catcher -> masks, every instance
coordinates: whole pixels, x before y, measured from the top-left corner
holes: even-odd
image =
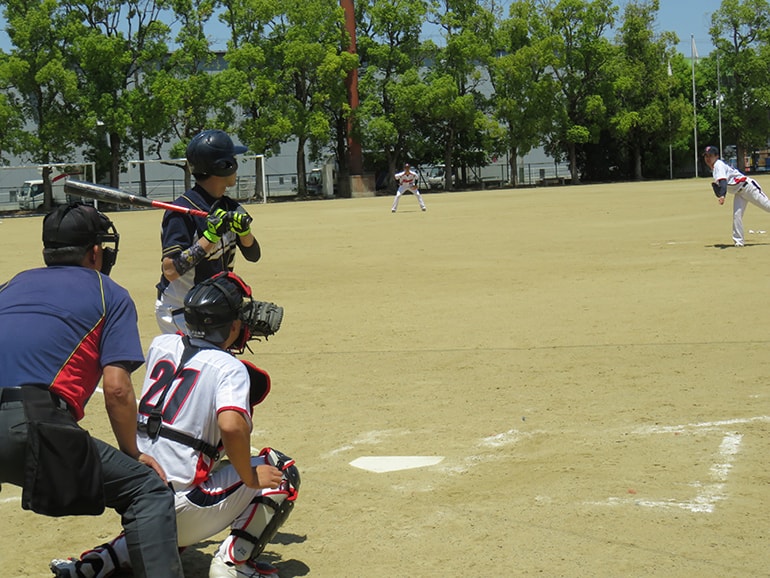
[[[164,334],[154,338],[147,355],[147,370],[138,410],[138,443],[140,450],[154,457],[163,467],[175,496],[179,546],[183,548],[211,537],[230,526],[231,531],[212,559],[209,578],[276,576],[277,568],[256,559],[292,511],[300,483],[299,473],[292,459],[273,449],[265,448],[256,456],[251,455],[250,433],[254,406],[262,402],[270,390],[270,375],[248,362],[236,359],[234,354],[243,353],[249,339],[270,336],[280,328],[284,309],[271,303],[254,301],[249,287],[234,273],[223,272],[194,286],[185,297],[184,307],[187,335]],[[117,570],[130,568],[125,538],[122,534],[112,541],[83,553],[79,559],[54,560],[49,567],[57,577],[78,578],[107,577]],[[222,452],[227,454],[230,463],[214,470]]]

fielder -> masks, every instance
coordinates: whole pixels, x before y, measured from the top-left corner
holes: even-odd
[[[226,190],[236,184],[238,165],[235,155],[245,152],[247,147],[234,145],[230,137],[222,130],[206,130],[193,137],[186,150],[186,158],[196,182],[194,187],[175,200],[173,204],[210,213],[208,219],[166,210],[162,222],[161,238],[162,250],[162,275],[157,286],[156,319],[161,331],[165,333],[186,332],[182,306],[185,295],[194,285],[222,271],[232,271],[237,248],[247,261],[256,262],[261,258],[261,249],[251,230],[251,218],[239,203],[226,195]]]
[[[292,512],[300,483],[299,473],[292,459],[273,449],[265,448],[256,456],[251,456],[252,409],[265,398],[270,389],[270,375],[247,362],[237,360],[233,353],[242,353],[248,341],[254,337],[271,335],[280,327],[283,310],[275,305],[252,300],[250,288],[233,273],[223,272],[195,286],[185,298],[184,312],[189,334],[163,334],[153,340],[147,355],[147,371],[138,410],[138,447],[162,464],[175,497],[178,543],[182,548],[210,538],[230,526],[231,531],[214,556],[209,571],[209,578],[253,578],[277,575],[277,568],[256,559]],[[50,569],[60,578],[105,578],[117,570],[130,568],[125,539],[122,534],[114,540],[84,553],[79,560],[53,560]],[[230,462],[215,469],[222,452],[227,454]]]
[[[734,194],[733,207],[733,229],[732,238],[736,247],[744,247],[743,214],[749,202],[770,213],[770,200],[756,181],[745,176],[739,171],[726,163],[719,158],[719,149],[714,146],[708,146],[704,149],[703,157],[706,164],[712,170],[713,178],[712,187],[720,205],[724,204],[726,193]]]
[[[416,197],[422,211],[426,211],[426,207],[424,203],[417,184],[419,178],[419,174],[411,170],[410,166],[407,162],[404,166],[404,170],[394,175],[395,179],[399,184],[391,210],[394,214],[397,210],[400,197],[403,193],[408,191],[413,193]]]

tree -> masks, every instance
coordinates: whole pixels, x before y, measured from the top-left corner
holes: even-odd
[[[435,140],[443,146],[445,173],[445,188],[449,190],[453,188],[454,165],[456,156],[460,155],[463,174],[462,182],[467,182],[466,170],[468,165],[478,166],[485,163],[486,152],[483,146],[479,146],[495,128],[487,114],[490,102],[481,91],[483,80],[482,73],[491,54],[494,25],[494,13],[474,0],[445,0],[435,3],[430,12],[435,24],[441,28],[445,45],[436,50],[433,67],[426,78],[431,91],[422,102],[427,106],[423,109],[428,118]]]
[[[325,112],[330,109],[341,109],[347,105],[347,95],[343,87],[349,72],[358,66],[357,55],[347,52],[347,41],[344,31],[344,13],[336,0],[287,0],[281,3],[282,14],[276,21],[271,33],[280,65],[278,78],[281,86],[280,93],[284,99],[285,113],[290,121],[292,134],[297,140],[297,154],[296,165],[299,194],[306,194],[306,163],[305,146],[309,141],[316,150],[328,142],[332,129],[329,117]]]
[[[9,135],[11,146],[29,157],[32,163],[43,164],[70,161],[75,153],[76,136],[80,133],[74,107],[79,97],[78,79],[70,58],[66,19],[53,1],[5,0],[7,31],[15,47],[4,57],[0,74],[7,91],[5,95],[7,105],[18,111],[6,114],[17,124]],[[52,206],[51,167],[44,167],[42,175],[45,189],[44,206],[47,211]],[[22,120],[34,128],[27,131],[18,130]]]
[[[659,0],[630,1],[626,4],[618,38],[619,55],[614,64],[613,79],[614,109],[610,121],[612,129],[627,150],[631,161],[633,178],[640,181],[643,177],[643,156],[646,151],[653,151],[662,142],[670,142],[669,129],[672,119],[669,113],[671,107],[670,82],[668,72],[675,42],[675,35],[665,32],[656,38],[653,27],[659,6]]]
[[[516,185],[518,181],[517,158],[526,154],[538,145],[552,115],[555,89],[552,75],[547,72],[548,53],[549,45],[543,40],[547,37],[542,28],[543,22],[537,15],[534,0],[512,3],[509,18],[502,21],[498,29],[495,45],[500,52],[488,62],[489,75],[494,89],[494,104],[495,116],[506,128],[505,144],[510,164],[510,184]]]
[[[143,136],[152,143],[152,151],[156,158],[161,159],[163,146],[170,142],[172,146],[168,154],[174,158],[184,158],[187,145],[194,136],[212,124],[224,130],[230,130],[225,121],[211,118],[219,112],[219,116],[232,117],[221,112],[227,108],[227,99],[217,87],[216,83],[225,65],[222,55],[213,52],[205,32],[205,26],[214,15],[214,5],[207,0],[171,0],[170,6],[179,24],[174,41],[176,48],[159,62],[157,67],[148,69],[146,82],[138,89],[145,106],[145,119],[156,124],[144,128]],[[186,189],[192,185],[192,177],[186,163],[180,163],[179,167],[184,171]]]
[[[8,62],[8,55],[0,51],[0,164],[8,164],[9,160],[4,153],[9,152],[13,154],[24,153],[20,145],[23,137],[24,119],[21,108],[18,104],[18,100],[14,93],[13,88],[14,79],[13,68]]]
[[[357,3],[358,49],[361,61],[359,89],[361,98],[357,121],[361,137],[370,150],[383,153],[390,178],[395,174],[399,161],[406,160],[407,153],[414,157],[415,149],[408,147],[409,138],[415,131],[415,119],[419,112],[419,97],[427,88],[421,79],[420,70],[424,65],[424,53],[419,37],[428,7],[424,0],[378,0]],[[412,162],[419,164],[419,159],[411,158]]]
[[[606,125],[606,98],[610,91],[611,78],[608,64],[612,61],[614,48],[605,34],[612,28],[617,9],[611,0],[561,0],[555,3],[547,0],[541,0],[545,19],[548,24],[547,36],[537,40],[550,44],[552,58],[549,64],[557,83],[557,107],[547,137],[549,153],[558,158],[563,151],[568,158],[573,185],[579,183],[578,148],[591,142],[598,142],[602,130]]]
[[[237,123],[239,136],[254,152],[268,156],[278,152],[282,143],[290,139],[292,128],[285,101],[281,96],[282,85],[280,79],[282,65],[279,47],[282,40],[269,34],[280,15],[280,2],[269,1],[255,2],[248,0],[225,0],[220,18],[226,23],[230,31],[230,39],[227,53],[224,57],[227,66],[217,77],[216,84],[224,102],[231,104],[243,113],[243,118]],[[257,187],[261,185],[263,175],[256,174]],[[257,171],[262,170],[262,165],[257,162]]]
[[[75,0],[62,0],[62,9],[67,16],[71,42],[70,51],[77,65],[81,106],[92,129],[102,125],[109,141],[109,182],[114,188],[119,185],[121,162],[129,148],[140,148],[144,118],[147,101],[137,89],[147,78],[146,73],[161,63],[168,53],[167,41],[170,33],[169,27],[161,20],[161,13],[167,6],[164,0],[102,0],[79,2]]]
[[[770,80],[768,76],[768,57],[770,53],[770,6],[766,0],[723,0],[720,9],[713,13],[710,32],[715,49],[714,59],[718,58],[723,81],[721,85],[722,94],[717,96],[715,82],[711,86],[711,97],[723,97],[722,108],[723,127],[737,145],[738,167],[744,169],[745,152],[766,146],[770,125],[767,110],[770,105]]]

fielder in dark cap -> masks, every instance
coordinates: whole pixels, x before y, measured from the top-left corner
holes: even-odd
[[[703,154],[704,161],[711,170],[713,178],[712,187],[720,205],[724,204],[725,198],[728,193],[733,194],[733,229],[732,236],[735,247],[743,247],[745,243],[743,224],[743,215],[748,204],[751,203],[770,213],[770,200],[756,181],[743,175],[740,171],[721,160],[718,148],[712,145],[704,147]]]
[[[43,255],[46,266],[21,272],[0,286],[0,367],[4,368],[0,380],[0,482],[22,487],[22,508],[49,515],[65,515],[100,512],[82,511],[81,488],[92,482],[94,471],[100,470],[104,481],[91,484],[98,492],[86,498],[113,509],[121,515],[135,576],[178,578],[183,576],[178,553],[173,495],[165,483],[165,474],[155,459],[139,452],[136,440],[137,405],[130,374],[145,362],[138,333],[136,308],[127,291],[107,276],[116,260],[119,235],[108,217],[89,205],[71,204],[56,208],[43,219]],[[119,450],[102,441],[85,436],[75,422],[83,418],[85,407],[101,379],[106,408]],[[56,501],[56,493],[76,496],[78,507]],[[40,442],[48,429],[47,420],[54,420],[59,428],[45,443]],[[72,455],[92,456],[92,467],[84,469]],[[53,475],[47,475],[40,464],[54,463]]]

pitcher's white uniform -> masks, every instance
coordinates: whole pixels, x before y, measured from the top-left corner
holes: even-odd
[[[739,171],[718,158],[712,168],[713,182],[718,184],[720,180],[727,180],[727,192],[734,195],[733,206],[733,231],[732,235],[734,243],[738,246],[744,245],[744,233],[742,217],[749,202],[770,213],[770,200],[756,181],[745,176]]]
[[[396,213],[400,197],[403,193],[408,191],[413,193],[416,197],[422,211],[427,210],[419,191],[418,184],[419,176],[417,172],[410,170],[410,165],[406,164],[403,171],[395,174],[394,177],[399,184],[391,210]]]

